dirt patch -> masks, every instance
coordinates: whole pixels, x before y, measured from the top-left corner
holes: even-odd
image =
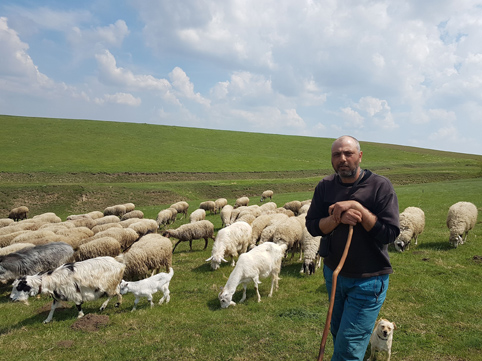
[[[105,315],[88,314],[78,320],[70,327],[75,330],[79,330],[89,332],[93,332],[97,331],[109,323],[109,317]]]
[[[62,340],[64,341],[60,341],[57,343],[57,347],[62,348],[69,348],[73,346],[74,342],[75,341],[69,340]]]
[[[482,256],[478,255],[474,255],[472,259],[474,261],[477,263],[482,263]]]

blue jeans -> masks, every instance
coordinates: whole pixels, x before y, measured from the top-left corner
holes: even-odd
[[[389,275],[384,275],[380,276],[367,278],[349,278],[338,276],[337,280],[335,298],[331,323],[331,330],[334,346],[334,350],[331,361],[362,361],[369,342],[370,337],[379,313],[385,299],[389,281]],[[323,270],[329,297],[331,296],[332,280],[333,271],[325,265]]]

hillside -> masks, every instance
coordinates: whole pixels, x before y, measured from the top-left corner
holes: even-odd
[[[27,203],[35,213],[50,210],[75,213],[104,207],[113,203],[131,201],[142,207],[166,204],[183,199],[210,199],[220,197],[235,198],[242,195],[257,196],[265,189],[272,188],[276,193],[299,192],[310,192],[321,177],[331,172],[330,149],[333,139],[213,130],[167,126],[99,121],[0,116],[0,153],[0,213],[4,214],[12,207]],[[482,156],[438,151],[394,145],[362,142],[364,156],[362,165],[390,178],[394,184],[414,184],[481,177]]]

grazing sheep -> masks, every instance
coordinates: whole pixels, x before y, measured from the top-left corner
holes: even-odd
[[[222,221],[222,225],[223,227],[227,226],[231,224],[231,216],[234,208],[230,205],[226,205],[221,209],[220,216]]]
[[[56,242],[43,245],[38,245],[31,248],[25,248],[13,253],[4,256],[0,256],[0,282],[4,283],[26,275],[31,275],[40,272],[44,272],[57,267],[62,264],[71,260],[74,252],[73,248],[68,244],[61,242]]]
[[[236,304],[232,299],[238,285],[242,283],[244,290],[243,295],[239,303],[243,303],[246,298],[246,290],[248,282],[253,281],[259,303],[261,300],[258,287],[261,278],[272,277],[271,290],[267,297],[271,297],[274,289],[278,290],[278,283],[281,266],[281,261],[286,249],[286,245],[278,245],[271,242],[267,242],[255,247],[248,252],[240,255],[237,263],[234,269],[231,273],[225,285],[221,290],[218,296],[222,309]]]
[[[253,230],[252,233],[253,244],[263,243],[267,241],[266,233],[262,243],[261,240],[262,233],[267,227],[275,225],[277,222],[281,222],[287,220],[288,216],[284,214],[280,213],[275,213],[273,214],[265,214],[261,215],[255,219],[251,225]],[[267,237],[272,240],[272,232],[271,237]],[[273,229],[274,232],[274,226]]]
[[[321,239],[319,236],[315,237],[312,236],[304,225],[306,221],[306,214],[304,213],[297,217],[303,224],[303,237],[301,243],[301,249],[303,256],[303,263],[301,268],[300,273],[304,273],[308,275],[314,274],[317,268],[321,268],[321,258],[318,253],[320,245]]]
[[[25,249],[35,247],[35,245],[31,243],[17,243],[4,247],[0,248],[0,256],[5,255],[16,252],[22,249]]]
[[[459,202],[452,205],[449,209],[447,217],[446,224],[450,231],[450,235],[449,240],[452,245],[456,248],[459,244],[463,244],[467,239],[469,231],[473,229],[477,221],[478,211],[476,207],[473,203],[467,202]]]
[[[227,205],[228,202],[226,198],[219,198],[214,201],[215,203],[215,213],[219,212],[223,207]]]
[[[11,245],[12,240],[19,235],[29,231],[22,230],[19,230],[15,231],[10,232],[12,233],[2,234],[0,236],[0,247],[5,247]]]
[[[283,209],[284,208],[293,212],[295,216],[297,216],[302,206],[301,202],[296,200],[294,201],[288,202],[283,205]]]
[[[153,300],[153,294],[161,290],[163,294],[159,301],[159,305],[165,302],[169,304],[170,296],[169,285],[174,273],[172,266],[168,273],[159,273],[148,278],[137,281],[128,282],[122,279],[120,286],[120,292],[123,296],[128,293],[133,293],[135,296],[134,306],[131,312],[136,310],[140,298],[146,297],[150,304],[151,309],[154,305]]]
[[[17,221],[27,219],[28,214],[29,210],[28,207],[24,206],[19,206],[21,207],[18,207],[11,209],[9,213],[8,218],[12,219],[15,221]]]
[[[299,211],[299,215],[303,214],[307,214],[309,209],[310,209],[311,203],[306,203],[308,204],[303,204],[300,209]]]
[[[206,260],[206,262],[211,262],[211,268],[214,270],[218,269],[222,261],[227,262],[225,258],[229,255],[231,258],[231,266],[235,267],[235,260],[234,258],[243,253],[246,253],[249,247],[253,245],[251,236],[252,230],[251,226],[247,222],[239,221],[225,228],[223,228],[218,232],[213,245],[211,257]]]
[[[113,216],[122,217],[126,212],[127,214],[127,209],[125,205],[123,205],[119,204],[119,205],[110,206],[105,208],[103,212],[104,216],[115,215]]]
[[[53,298],[53,301],[49,315],[42,323],[48,323],[52,320],[55,309],[60,301],[71,301],[76,304],[78,311],[78,318],[83,317],[82,304],[87,301],[91,301],[107,295],[108,299],[100,306],[100,311],[103,311],[112,297],[117,295],[117,308],[122,302],[122,297],[120,293],[120,283],[122,279],[125,268],[124,264],[120,263],[111,257],[99,257],[79,262],[65,264],[47,273],[21,277],[14,282],[12,291],[10,298],[14,301],[22,301],[28,303],[28,297],[38,295],[39,293],[48,294]]]
[[[120,245],[121,249],[124,250],[128,249],[131,245],[139,239],[139,234],[134,229],[127,227],[129,228],[110,228],[104,231],[96,233],[91,239],[95,239],[105,237],[111,237],[116,239]]]
[[[407,207],[399,216],[400,231],[399,235],[394,242],[395,249],[399,252],[403,252],[406,248],[408,250],[412,239],[416,240],[414,241],[416,246],[418,242],[418,236],[423,232],[425,225],[425,215],[422,209],[415,207]]]
[[[159,272],[163,267],[167,272],[172,265],[172,244],[171,240],[158,234],[151,233],[142,237],[137,242],[133,244],[129,251],[123,253],[116,257],[116,259],[125,264],[126,268],[124,275],[126,280],[136,280],[151,276]]]
[[[177,211],[173,208],[169,208],[167,209],[161,210],[158,214],[156,220],[157,223],[159,228],[163,228],[163,227],[172,223],[173,223],[173,209],[176,213],[174,215],[174,221],[177,215]]]
[[[46,213],[40,214],[35,216],[30,219],[33,221],[35,221],[43,223],[58,223],[62,222],[61,218],[56,215],[56,214],[52,212],[48,212]]]
[[[121,217],[121,221],[122,221],[133,218],[137,218],[141,219],[144,218],[144,213],[140,210],[133,210],[131,211],[126,213]]]
[[[205,220],[206,216],[206,212],[204,209],[198,208],[200,209],[197,209],[190,214],[190,223],[193,223],[198,221]]]
[[[249,202],[249,198],[245,196],[244,196],[237,199],[236,200],[234,206],[235,209],[242,206],[248,206]]]
[[[135,210],[135,204],[133,203],[126,203],[122,205],[126,208],[126,213],[131,212]]]
[[[74,254],[74,260],[78,262],[83,260],[106,256],[115,257],[122,252],[121,245],[118,240],[112,237],[104,236],[106,237],[100,237],[92,240],[79,246],[78,250]]]
[[[70,214],[67,218],[67,220],[72,220],[80,218],[84,218],[88,217],[93,219],[93,220],[104,217],[104,216],[103,212],[99,211],[93,211],[85,214],[71,215]]]
[[[196,239],[205,239],[205,244],[204,249],[207,248],[209,237],[214,241],[214,225],[210,221],[206,220],[201,221],[182,225],[176,229],[172,229],[164,231],[163,234],[164,237],[170,237],[178,239],[178,241],[175,245],[172,251],[173,252],[179,243],[189,241],[190,249],[192,252],[192,241]]]
[[[201,202],[199,206],[199,209],[202,209],[206,211],[210,211],[212,215],[216,213],[216,206],[214,201],[203,201],[205,202]]]
[[[112,215],[108,215],[100,218],[95,219],[94,222],[95,223],[94,226],[97,226],[112,223],[118,223],[120,222],[120,218],[118,216]]]
[[[180,201],[173,204],[169,207],[176,209],[177,213],[182,215],[181,219],[183,219],[185,217],[187,217],[189,205],[188,203],[184,201]]]
[[[261,196],[260,202],[264,202],[264,199],[265,201],[268,197],[271,200],[273,196],[273,191],[271,190],[267,190],[263,192]]]
[[[277,244],[286,244],[287,248],[287,251],[291,251],[293,256],[295,251],[300,250],[301,252],[301,244],[303,237],[303,232],[304,222],[296,217],[289,217],[286,221],[282,222],[276,223],[276,227],[274,231],[273,238],[273,242]]]
[[[141,219],[136,222],[129,225],[127,228],[131,228],[137,232],[139,236],[143,236],[150,233],[157,233],[158,227],[159,227],[156,221],[152,219]]]

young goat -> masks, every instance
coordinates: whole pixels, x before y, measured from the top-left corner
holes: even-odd
[[[120,286],[120,293],[123,295],[127,293],[133,293],[135,296],[134,306],[132,310],[134,312],[141,297],[146,297],[152,308],[154,305],[153,300],[153,295],[160,290],[163,294],[163,297],[159,300],[159,304],[165,303],[169,303],[170,297],[169,284],[175,271],[170,266],[170,273],[158,273],[148,278],[137,281],[129,282],[122,280]]]

